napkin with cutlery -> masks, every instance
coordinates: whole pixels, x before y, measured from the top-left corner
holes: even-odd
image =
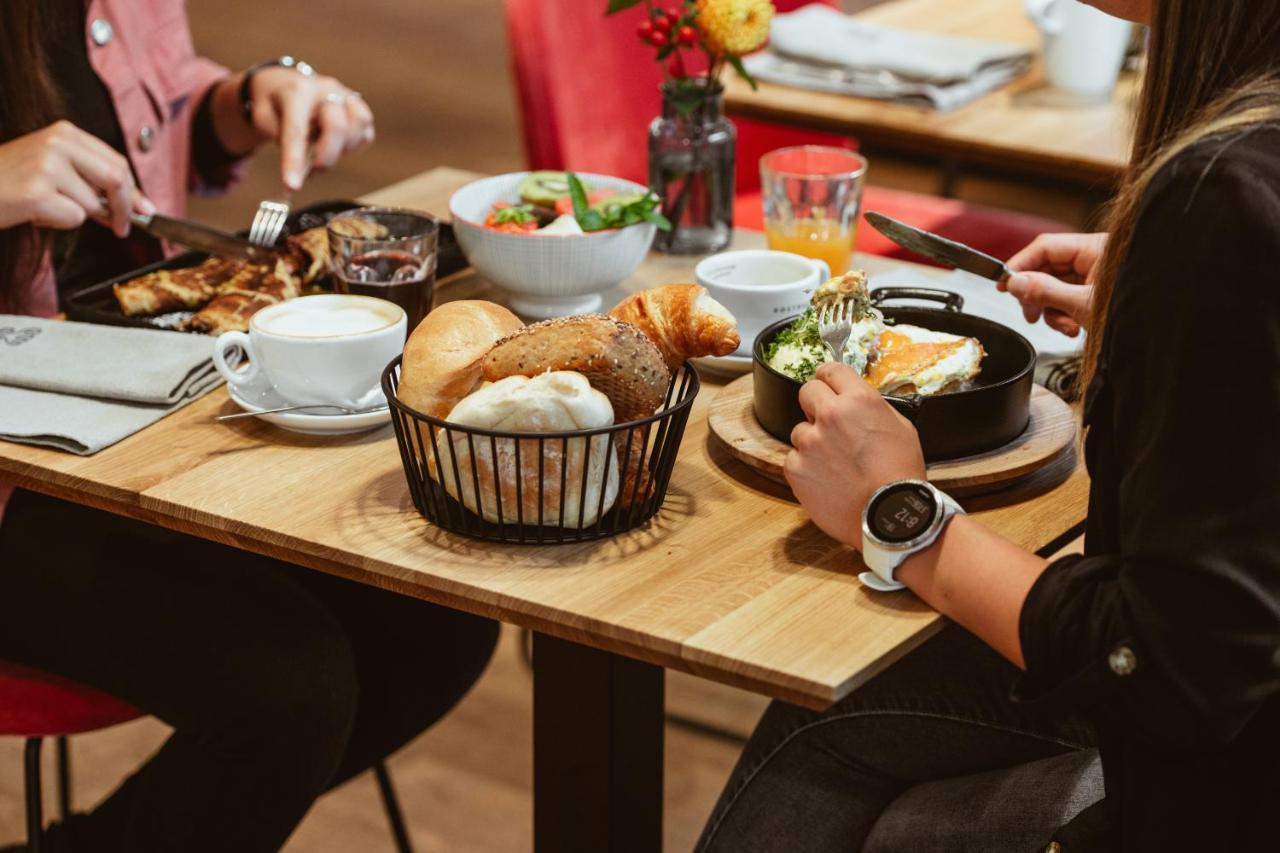
[[[0,315],[0,439],[48,446],[87,456],[115,443],[207,393],[222,382],[212,363],[213,339],[204,336],[157,330],[58,321],[24,316]]]
[[[803,88],[909,103],[944,110],[956,108],[1000,86],[1029,69],[1033,53],[1024,46],[935,33],[895,29],[872,24],[823,5],[811,5],[773,19],[769,50],[746,59],[747,70],[762,79]]]

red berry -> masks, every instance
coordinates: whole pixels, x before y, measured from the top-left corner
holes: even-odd
[[[670,75],[675,78],[682,78],[687,76],[684,64],[679,51],[675,51],[671,56],[668,62],[668,70]]]
[[[679,29],[678,36],[680,43],[687,45],[692,45],[696,43],[697,39],[697,32],[693,27],[685,25]]]
[[[673,21],[678,21],[682,16],[680,10],[674,8],[666,11],[666,15]]]
[[[647,40],[653,33],[653,26],[651,22],[646,19],[639,24],[637,28],[637,36],[643,40]]]
[[[668,37],[664,32],[656,31],[649,37],[650,44],[658,48],[664,47],[668,42]]]
[[[669,32],[672,27],[672,20],[664,15],[654,16],[653,22],[653,26],[655,30],[663,32]]]

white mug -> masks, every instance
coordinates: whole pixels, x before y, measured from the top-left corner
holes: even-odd
[[[829,266],[823,261],[775,250],[741,250],[722,253],[705,258],[695,268],[696,281],[736,317],[742,343],[734,355],[749,357],[755,337],[767,326],[778,320],[799,315],[808,307],[812,292],[831,277]]]
[[[263,309],[251,317],[248,334],[237,331],[223,333],[215,342],[213,357],[216,368],[230,385],[243,386],[263,376],[285,400],[294,405],[332,404],[355,409],[366,407],[379,398],[381,371],[402,351],[406,338],[407,322],[404,310],[394,303],[363,295],[325,295],[297,297]],[[228,361],[228,353],[242,353],[250,360],[247,368],[237,369],[241,358]]]
[[[1106,14],[1077,0],[1026,0],[1026,12],[1044,35],[1044,57],[1048,81],[1055,88],[1090,99],[1106,97],[1114,89],[1130,39],[1132,24]]]

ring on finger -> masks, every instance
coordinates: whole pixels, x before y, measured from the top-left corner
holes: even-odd
[[[342,105],[346,103],[349,97],[340,93],[329,93],[324,96],[324,102],[338,105]]]

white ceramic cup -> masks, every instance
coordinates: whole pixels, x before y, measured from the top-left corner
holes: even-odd
[[[1047,79],[1053,87],[1087,99],[1101,99],[1110,95],[1116,84],[1130,38],[1132,24],[1106,14],[1077,0],[1025,0],[1026,12],[1044,35],[1044,55]]]
[[[363,295],[325,295],[298,297],[261,310],[251,318],[248,333],[234,331],[221,334],[214,345],[214,365],[230,385],[241,386],[254,381],[260,374],[292,405],[331,404],[357,409],[371,405],[380,395],[380,372],[402,351],[406,338],[407,322],[404,310],[392,302]],[[237,369],[244,355],[250,360],[247,368]]]
[[[749,357],[754,339],[765,327],[778,320],[798,315],[808,307],[813,290],[830,278],[830,269],[825,262],[791,253],[773,250],[743,250],[722,253],[705,258],[695,268],[696,281],[736,317],[742,344],[733,355]]]

